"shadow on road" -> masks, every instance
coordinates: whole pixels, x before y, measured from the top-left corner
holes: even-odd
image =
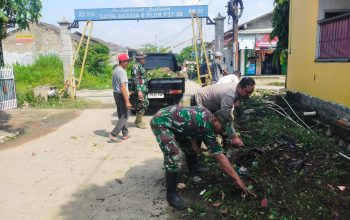
[[[11,117],[9,113],[8,115],[5,111],[0,111],[0,130],[3,130],[8,131],[12,128],[11,127],[8,123]]]
[[[13,126],[11,123],[11,118],[13,122],[13,118],[14,119],[12,115],[4,111],[0,111],[0,149],[4,149],[6,143],[7,148],[8,146],[8,142],[14,139],[19,136],[19,135],[24,133],[25,130],[22,126],[21,128]]]
[[[123,178],[117,179],[112,179],[103,185],[90,184],[81,188],[73,194],[71,199],[61,207],[60,216],[67,220],[82,220],[89,219],[98,220],[102,219],[106,220],[113,219],[167,219],[167,203],[165,200],[164,173],[162,169],[162,161],[159,159],[153,159],[144,162],[142,165],[131,167],[126,173]]]
[[[105,130],[96,130],[95,129],[94,134],[102,137],[108,137],[110,132],[109,132]]]

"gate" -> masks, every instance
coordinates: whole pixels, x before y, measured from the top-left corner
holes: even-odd
[[[2,111],[10,109],[17,108],[17,102],[14,77],[13,69],[5,67],[6,68],[0,68],[0,111]]]

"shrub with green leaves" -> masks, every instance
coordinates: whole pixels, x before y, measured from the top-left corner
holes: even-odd
[[[42,99],[35,98],[33,94],[33,90],[35,87],[42,86],[46,85],[56,87],[59,89],[63,88],[64,84],[64,73],[62,60],[56,55],[39,55],[33,64],[26,66],[17,64],[13,66],[15,75],[16,89],[17,97],[18,101],[18,105],[21,106],[26,102],[30,103],[32,107],[33,106],[45,106]],[[87,89],[107,89],[111,88],[111,80],[112,66],[108,64],[105,68],[105,75],[95,75],[90,73],[86,71],[83,76],[80,88]],[[47,102],[52,106],[56,106],[59,101],[56,97]],[[75,73],[77,77],[80,72],[80,67],[75,67]]]
[[[110,77],[111,75],[111,67],[109,58],[109,49],[107,46],[100,44],[93,44],[89,46],[85,63],[85,70],[90,73],[97,76],[103,76]],[[82,65],[85,50],[85,46],[84,45],[80,51],[79,50],[79,55],[76,63],[76,67],[81,67]]]
[[[16,89],[19,106],[21,106],[25,101],[31,103],[36,102],[32,91],[34,87],[46,85],[59,87],[63,86],[63,64],[60,58],[56,55],[39,55],[33,64],[28,66],[25,66],[17,64],[13,66],[15,75]]]

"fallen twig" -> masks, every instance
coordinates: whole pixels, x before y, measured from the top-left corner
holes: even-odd
[[[306,127],[313,133],[315,132],[300,118],[295,112],[286,99],[282,96],[281,97],[286,103],[293,113]]]
[[[346,159],[350,160],[350,157],[340,152],[338,152],[339,154],[340,155],[346,158]]]
[[[304,127],[292,119],[288,116],[285,115],[277,110],[277,109],[267,106],[267,108],[271,109],[278,113],[286,118],[291,121],[298,126],[303,128]]]

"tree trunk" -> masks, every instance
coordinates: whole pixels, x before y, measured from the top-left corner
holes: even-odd
[[[3,49],[2,44],[2,39],[0,39],[0,67],[3,67],[4,65]]]

